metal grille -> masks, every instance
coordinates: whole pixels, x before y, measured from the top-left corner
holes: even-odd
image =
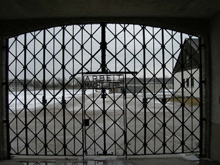
[[[201,121],[202,115],[202,83],[201,45],[198,37],[170,30],[141,25],[123,24],[87,24],[56,27],[33,32],[27,33],[8,39],[8,61],[7,112],[9,116],[9,132],[10,154],[15,155],[125,155],[139,155],[196,152],[202,152],[202,141],[201,137],[202,127]],[[120,85],[116,87],[108,85],[114,80],[114,75],[121,75],[117,81]],[[97,87],[97,83],[106,79],[105,85]],[[86,87],[88,82],[95,86]]]

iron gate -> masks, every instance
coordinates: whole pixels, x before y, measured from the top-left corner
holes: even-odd
[[[122,24],[106,24],[87,24],[56,27],[27,33],[8,39],[8,60],[7,111],[9,118],[9,136],[10,154],[15,155],[137,155],[198,152],[202,152],[202,126],[201,122],[202,114],[202,83],[201,45],[198,37],[170,30],[142,25]]]

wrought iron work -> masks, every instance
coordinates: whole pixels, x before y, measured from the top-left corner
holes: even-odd
[[[136,155],[201,152],[202,148],[201,134],[202,130],[202,71],[200,38],[190,35],[170,30],[141,25],[123,24],[87,24],[56,27],[27,33],[8,39],[8,88],[7,98],[8,104],[7,111],[9,118],[9,136],[10,154],[15,155],[94,155]],[[113,87],[102,86],[98,89],[89,88],[85,86],[86,80],[85,75],[94,74],[92,83],[98,83],[97,75],[122,75],[118,81],[121,86]],[[113,77],[106,81],[113,81]]]

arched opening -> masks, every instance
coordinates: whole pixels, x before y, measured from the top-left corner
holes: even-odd
[[[9,123],[9,135],[10,153],[14,155],[96,155],[140,155],[178,153],[197,153],[202,152],[202,126],[200,125],[202,116],[202,90],[201,85],[202,81],[201,44],[200,38],[192,35],[161,28],[130,24],[85,24],[55,27],[23,34],[8,39],[8,77],[7,96]]]

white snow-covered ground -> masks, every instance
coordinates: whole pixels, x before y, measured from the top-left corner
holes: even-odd
[[[28,107],[26,107],[30,110],[34,110],[36,108],[42,107],[42,100],[44,93],[44,91],[43,90],[39,91],[37,90],[35,91],[27,91],[26,94],[26,103]],[[9,93],[9,102],[10,108],[13,112],[14,110],[18,111],[22,110],[24,108],[25,100],[25,92],[23,91],[19,92]],[[62,90],[49,90],[51,91],[46,90],[46,95],[45,93],[46,98],[45,99],[52,104],[54,104],[54,100],[56,102],[62,102],[63,92]],[[74,94],[75,96],[76,97],[81,97],[82,93],[82,90],[66,90],[65,93],[65,99],[67,99],[73,97]],[[86,93],[87,95],[93,93],[93,90],[87,90]],[[51,99],[53,99],[52,103],[51,100]],[[55,97],[56,99],[53,98]]]
[[[9,107],[11,111],[20,111],[24,109],[24,106],[26,103],[28,110],[33,111],[43,106],[42,100],[44,95],[44,91],[42,90],[36,90],[34,91],[26,91],[26,101],[25,98],[25,93],[24,91],[14,92],[9,92]],[[54,104],[60,103],[61,105],[63,96],[63,90],[46,90],[45,93],[45,98],[47,101],[47,106]],[[76,90],[65,90],[65,100],[70,100],[73,96],[79,100],[81,100],[82,94],[82,90]],[[152,107],[155,103],[156,104],[161,107],[161,103],[156,99],[150,99],[154,96],[150,93],[146,93],[146,97],[151,100],[150,103],[152,103]],[[89,95],[93,94],[93,91],[96,94],[100,94],[100,90],[98,91],[90,89],[86,89],[86,95],[90,97]],[[114,93],[116,94],[110,93],[108,89],[106,92],[112,99],[114,95],[120,98],[120,94],[123,99],[123,95],[120,93]],[[166,97],[171,97],[171,92],[166,90],[165,93]],[[161,92],[156,94],[157,99],[158,98],[162,98],[163,96],[163,92],[162,94]],[[141,101],[144,94],[142,93],[138,93],[138,96]],[[127,97],[129,98],[133,98],[133,94],[131,93],[127,93]],[[89,98],[84,101],[89,102]],[[99,101],[101,100],[97,100],[95,101]],[[174,106],[172,105],[171,105],[169,106]]]

